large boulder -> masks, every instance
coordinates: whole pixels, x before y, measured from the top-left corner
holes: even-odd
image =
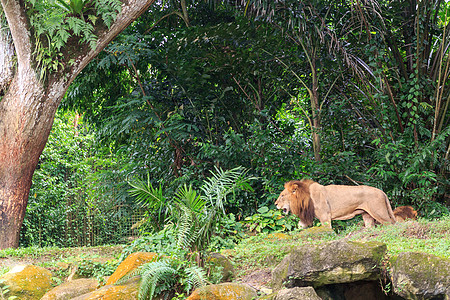
[[[293,287],[295,288],[287,289],[283,289],[279,291],[274,299],[275,300],[292,300],[296,299],[301,300],[321,300],[321,298],[316,294],[315,290],[311,287]]]
[[[420,253],[400,253],[391,263],[391,274],[393,287],[396,294],[408,299],[428,299],[432,298],[441,299],[450,299],[450,259],[441,258],[430,254]]]
[[[273,271],[271,284],[276,289],[280,289],[283,285],[289,288],[296,287],[310,286],[317,287],[330,284],[354,282],[364,280],[377,280],[380,276],[380,272],[379,265],[385,254],[387,249],[385,244],[374,242],[354,242],[346,240],[339,240],[328,243],[319,245],[305,245],[300,248],[294,250],[288,255],[283,260]]]
[[[15,296],[19,299],[24,300],[39,300],[46,292],[52,288],[52,276],[51,272],[44,268],[31,265],[23,265],[21,266],[17,266],[7,273],[0,276],[1,281],[0,286],[8,286],[9,291],[8,296]]]
[[[137,300],[139,291],[140,278],[133,278],[122,284],[114,285],[108,285],[94,291],[71,299],[76,300],[133,300]]]
[[[97,289],[99,282],[95,279],[88,279],[82,278],[84,279],[78,279],[66,282],[54,288],[48,292],[43,296],[41,300],[69,300],[81,295],[91,292]]]
[[[153,261],[157,257],[157,253],[147,252],[138,252],[130,254],[124,261],[122,261],[119,265],[114,273],[107,279],[106,285],[114,284],[124,276],[133,270],[146,263]]]
[[[229,299],[238,300],[250,300],[256,298],[257,294],[255,290],[249,286],[244,284],[232,283],[221,283],[223,284],[210,285],[196,289],[186,300],[231,300]]]

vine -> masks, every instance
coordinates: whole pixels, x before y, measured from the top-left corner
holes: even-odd
[[[29,7],[28,12],[30,23],[34,30],[35,38],[35,48],[34,53],[38,70],[40,70],[40,80],[45,79],[49,73],[58,71],[64,67],[62,51],[68,41],[72,37],[78,37],[80,44],[87,43],[91,49],[95,49],[97,42],[97,37],[94,32],[94,27],[100,20],[109,28],[120,11],[122,2],[119,0],[49,0],[44,1],[28,0]]]

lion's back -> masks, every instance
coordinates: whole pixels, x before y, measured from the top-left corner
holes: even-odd
[[[326,199],[331,206],[339,205],[337,206],[346,205],[351,206],[360,204],[366,202],[370,200],[373,203],[379,202],[381,203],[385,203],[385,196],[384,192],[379,189],[369,186],[362,185],[362,186],[335,185],[334,185],[330,185],[326,186],[322,186],[323,188],[319,189],[322,194],[324,200]]]

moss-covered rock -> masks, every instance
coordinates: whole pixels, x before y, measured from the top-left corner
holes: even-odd
[[[430,254],[420,253],[401,253],[391,261],[391,277],[395,293],[407,299],[428,299],[432,298],[445,299],[450,299],[450,259],[442,258]]]
[[[69,300],[81,295],[91,292],[97,289],[99,282],[95,279],[86,279],[78,279],[66,282],[56,287],[49,291],[43,296],[41,300]]]
[[[374,242],[363,243],[344,240],[341,240],[319,245],[306,245],[293,251],[273,270],[271,283],[274,288],[278,289],[283,285],[287,287],[304,286],[312,286],[316,287],[329,284],[352,282],[362,280],[376,280],[380,275],[380,271],[378,267],[387,249],[385,244]]]
[[[17,266],[7,273],[0,276],[1,283],[0,286],[8,286],[9,291],[8,296],[15,296],[19,299],[24,300],[36,300],[41,299],[46,292],[52,288],[52,276],[51,272],[44,268],[31,265],[25,265],[21,266]]]
[[[230,260],[226,258],[226,257],[219,253],[212,253],[207,259],[207,261],[210,265],[212,269],[211,272],[219,271],[222,277],[220,281],[222,282],[226,282],[231,281],[234,275],[234,267]]]
[[[284,289],[280,290],[274,299],[275,300],[289,300],[293,299],[310,300],[321,300],[321,298],[320,298],[312,287],[293,287],[295,288],[288,289]]]
[[[249,286],[244,284],[232,283],[224,283],[220,284],[214,285],[209,285],[195,290],[186,300],[250,300],[256,298],[257,294],[255,290]]]
[[[156,253],[146,252],[137,252],[131,254],[119,265],[114,273],[107,279],[106,285],[114,284],[120,279],[131,271],[137,268],[143,264],[150,262],[155,259],[156,259],[157,255]]]

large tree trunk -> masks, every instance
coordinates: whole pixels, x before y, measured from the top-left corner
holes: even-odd
[[[312,139],[314,155],[316,161],[320,163],[322,162],[321,153],[321,144],[320,133],[322,128],[321,123],[320,113],[319,94],[319,85],[318,72],[316,68],[316,64],[315,51],[311,55],[312,59],[311,63],[312,79],[312,89],[311,96],[312,122]]]
[[[154,0],[125,0],[122,9],[115,22],[109,29],[105,27],[98,28],[98,45],[96,49],[78,46],[79,51],[76,56],[75,63],[70,65],[65,62],[66,68],[60,74],[51,74],[45,82],[39,81],[36,70],[33,69],[31,49],[34,49],[30,36],[29,24],[22,1],[14,0],[0,0],[7,19],[17,56],[17,71],[4,96],[0,103],[0,249],[18,246],[21,227],[25,213],[32,177],[48,138],[57,108],[67,89],[78,73],[116,36],[128,25],[148,8]]]

